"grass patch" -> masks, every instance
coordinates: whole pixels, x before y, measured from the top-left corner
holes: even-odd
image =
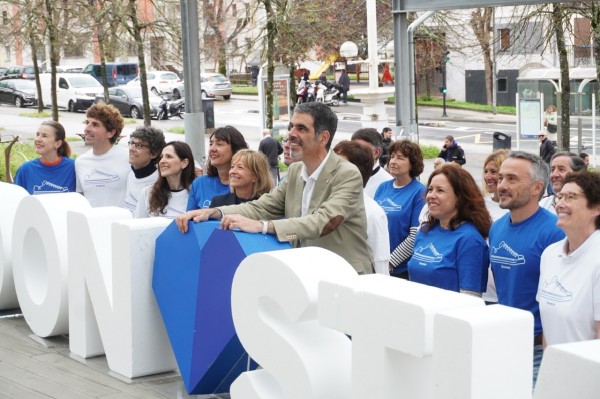
[[[11,151],[10,162],[10,169],[13,179],[17,170],[21,164],[39,156],[35,153],[35,149],[33,145],[28,143],[19,142],[14,144]],[[6,181],[5,155],[4,151],[8,143],[0,143],[0,181]]]
[[[421,150],[423,154],[424,159],[430,159],[437,158],[438,153],[439,154],[440,150],[438,147],[431,145],[420,145]]]
[[[180,126],[174,126],[176,127],[172,127],[168,129],[167,128],[167,132],[179,134],[184,134],[185,132],[185,131],[184,127]]]
[[[77,136],[75,137],[66,137],[66,141],[69,142],[79,141],[83,141],[83,139],[81,137]]]
[[[486,112],[492,112],[492,107],[484,104],[479,104],[467,102],[462,102],[451,100],[446,100],[446,107],[451,108],[467,109],[470,110]],[[439,98],[432,98],[428,99],[423,97],[419,97],[417,101],[417,105],[432,106],[436,106],[443,107],[443,100]],[[516,114],[516,108],[513,106],[497,106],[496,108],[498,113],[514,115]]]
[[[232,92],[233,94],[252,95],[258,95],[258,87],[256,86],[232,86]]]
[[[137,120],[135,119],[128,118],[124,118],[124,124],[136,124],[137,122]]]
[[[51,112],[47,111],[37,112],[38,111],[34,111],[30,112],[24,112],[19,114],[19,116],[24,117],[43,118],[51,118],[52,116]]]

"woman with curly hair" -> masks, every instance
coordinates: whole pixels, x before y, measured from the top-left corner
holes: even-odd
[[[152,185],[143,190],[138,203],[134,214],[136,218],[155,217],[164,217],[172,219],[184,213],[187,205],[190,188],[195,177],[195,172],[193,155],[189,145],[180,141],[173,141],[166,144],[161,153],[159,163],[159,179]]]
[[[486,288],[487,280],[487,268],[489,263],[487,238],[492,221],[485,204],[483,196],[472,176],[458,165],[447,162],[432,172],[428,181],[426,199],[429,210],[428,220],[421,227],[416,236],[413,255],[408,264],[409,280],[445,289],[465,293],[481,297]]]
[[[230,188],[231,193],[213,197],[211,203],[211,208],[228,205],[234,205],[239,204],[257,199],[262,195],[269,192],[273,187],[273,183],[270,172],[270,168],[266,156],[260,152],[246,149],[238,152],[233,156],[229,173]]]
[[[425,187],[416,179],[424,170],[423,156],[420,148],[417,144],[407,140],[393,142],[389,148],[389,155],[387,163],[388,170],[394,179],[381,183],[375,193],[374,199],[385,211],[388,221],[388,227],[390,243],[390,260],[389,269],[392,276],[407,278],[407,264],[413,252],[414,239],[419,225],[419,215],[424,205],[424,195]]]

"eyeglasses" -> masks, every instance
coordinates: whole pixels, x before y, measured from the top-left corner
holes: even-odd
[[[555,194],[557,201],[563,200],[567,204],[571,203],[578,198],[583,196],[586,194],[582,193],[568,192],[565,193],[559,192]]]
[[[282,138],[282,140],[281,140],[283,144],[287,143],[289,140],[289,138],[285,137],[287,138]]]
[[[131,147],[132,145],[135,149],[140,150],[144,147],[150,148],[149,146],[140,142],[129,141],[127,144]]]

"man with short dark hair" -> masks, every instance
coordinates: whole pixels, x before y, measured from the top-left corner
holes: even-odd
[[[330,148],[337,126],[337,117],[327,105],[319,102],[297,104],[291,119],[288,136],[293,158],[296,146],[302,153],[302,161],[291,164],[286,177],[278,187],[258,199],[244,204],[198,210],[176,219],[179,230],[187,233],[189,219],[200,221],[210,219],[221,219],[221,227],[225,229],[237,229],[247,232],[275,235],[279,241],[290,241],[295,247],[317,246],[327,249],[341,256],[360,274],[373,273],[373,263],[366,239],[366,221],[361,174],[355,166],[337,156]]]
[[[452,135],[447,135],[444,140],[444,144],[442,149],[438,155],[438,158],[441,158],[445,160],[445,162],[453,162],[463,166],[466,162],[464,151],[461,146],[459,146]]]
[[[383,147],[383,141],[381,135],[373,128],[363,128],[358,130],[352,135],[351,140],[367,147],[371,151],[374,162],[370,178],[364,189],[365,192],[369,197],[374,198],[375,193],[380,184],[386,181],[392,180],[393,178],[386,170],[379,165],[379,159],[382,153]]]
[[[542,159],[548,164],[549,164],[556,150],[553,142],[548,139],[545,131],[539,131],[538,137],[540,141],[539,154]]]

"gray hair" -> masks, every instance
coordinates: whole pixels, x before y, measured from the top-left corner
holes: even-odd
[[[544,162],[542,158],[537,155],[528,152],[522,151],[511,151],[508,156],[508,158],[521,159],[525,160],[531,163],[531,167],[529,173],[531,178],[533,182],[540,182],[545,185],[548,181],[549,177],[549,170],[548,165]]]
[[[559,151],[554,154],[551,158],[550,164],[556,157],[570,157],[570,166],[573,172],[581,171],[586,169],[585,163],[581,157],[576,154],[568,151]]]

